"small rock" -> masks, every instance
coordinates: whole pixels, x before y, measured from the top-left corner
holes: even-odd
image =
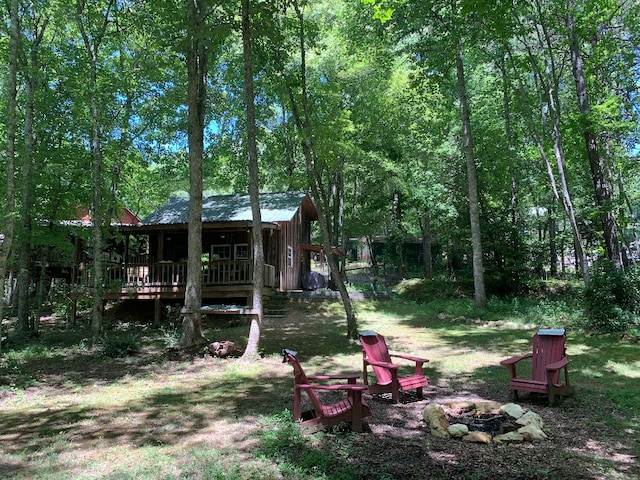
[[[433,412],[442,413],[444,414],[444,410],[442,406],[440,404],[436,403],[428,403],[423,410],[423,417],[425,421],[428,421],[428,418]]]
[[[488,433],[479,431],[473,431],[462,437],[462,441],[468,443],[481,443],[488,444],[492,443],[492,437]]]
[[[501,408],[501,404],[497,402],[489,401],[483,401],[481,402],[476,402],[475,407],[479,414],[497,414]]]
[[[536,426],[532,424],[525,426],[518,429],[518,433],[521,434],[526,441],[533,442],[544,440],[548,438],[546,434],[542,430]]]
[[[476,406],[474,402],[468,401],[461,401],[459,402],[454,402],[449,405],[449,409],[452,414],[457,415],[470,412],[475,410]]]
[[[445,438],[449,438],[449,434],[447,430],[450,424],[446,417],[443,407],[438,404],[432,403],[427,405],[423,411],[423,418],[429,425],[431,430],[431,434],[437,437]]]
[[[524,435],[516,431],[512,431],[501,435],[496,435],[493,439],[494,442],[498,444],[511,443],[522,443],[525,439]]]
[[[451,424],[447,429],[447,431],[452,438],[460,438],[468,434],[469,433],[468,426],[464,424]]]
[[[500,406],[499,412],[504,414],[514,419],[518,419],[524,415],[526,411],[519,405],[514,403],[504,404],[501,408]]]
[[[509,432],[515,431],[519,428],[513,423],[509,422],[505,422],[500,425],[500,434],[510,433]]]
[[[522,416],[516,420],[516,423],[521,426],[533,425],[534,426],[541,430],[544,426],[544,423],[540,415],[532,411],[528,411]]]

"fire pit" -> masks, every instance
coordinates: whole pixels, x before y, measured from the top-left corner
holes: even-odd
[[[516,428],[507,416],[500,414],[496,415],[492,414],[484,414],[474,412],[467,414],[462,414],[458,416],[447,415],[447,420],[452,424],[466,425],[469,431],[476,431],[488,433],[493,436],[515,430]]]
[[[432,403],[426,406],[423,412],[423,417],[429,426],[432,435],[444,438],[458,438],[465,442],[478,443],[520,443],[526,441],[538,441],[548,438],[543,429],[543,421],[537,413],[523,408],[519,405],[514,403],[502,405],[495,402],[456,402],[443,405]]]

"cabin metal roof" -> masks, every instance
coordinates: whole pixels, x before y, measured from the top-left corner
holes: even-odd
[[[252,221],[252,214],[250,200],[250,196],[246,194],[229,195],[203,196],[202,223],[219,222]],[[260,193],[261,219],[263,223],[269,223],[292,220],[298,210],[306,199],[311,205],[315,214],[315,209],[308,198],[307,192],[281,192],[279,193]],[[189,197],[173,197],[165,204],[142,220],[142,225],[159,225],[182,224],[188,223],[189,209]]]

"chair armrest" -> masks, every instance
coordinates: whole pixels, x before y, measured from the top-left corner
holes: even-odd
[[[413,356],[404,354],[390,354],[390,357],[394,357],[403,359],[417,363],[423,364],[424,363],[429,362],[429,360],[427,359]]]
[[[506,359],[501,361],[500,364],[506,366],[512,365],[522,360],[527,358],[531,358],[533,355],[533,353],[528,353],[528,354],[516,356]]]
[[[296,384],[295,387],[297,389],[307,389],[329,391],[337,391],[341,390],[350,391],[364,391],[368,388],[366,385],[354,384],[330,385],[306,384]]]
[[[365,363],[370,365],[388,369],[393,370],[397,370],[399,369],[399,365],[391,363],[372,360],[365,358],[364,361]]]
[[[556,371],[567,366],[569,362],[568,358],[564,356],[564,358],[557,362],[555,362],[551,364],[546,365],[545,367],[547,371]]]
[[[318,381],[337,380],[344,380],[353,381],[359,378],[361,376],[358,374],[341,374],[339,375],[328,375],[306,376],[310,380]]]

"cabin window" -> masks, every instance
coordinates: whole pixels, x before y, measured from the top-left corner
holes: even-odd
[[[222,244],[218,245],[212,245],[211,250],[211,260],[227,260],[231,258],[231,245],[227,244]]]
[[[294,255],[293,254],[293,247],[291,246],[287,246],[287,266],[289,267],[293,267],[294,262],[293,259]]]
[[[238,260],[245,260],[249,258],[249,249],[248,244],[244,243],[246,244],[236,244],[234,247],[235,259]]]

